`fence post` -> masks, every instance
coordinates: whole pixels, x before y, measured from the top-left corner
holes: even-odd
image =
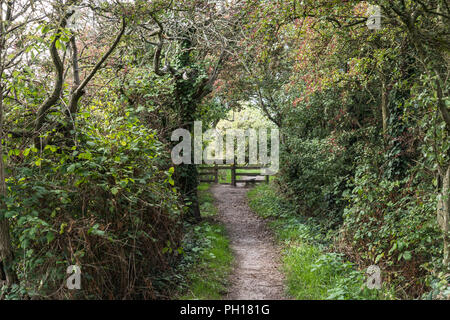
[[[270,180],[270,176],[268,175],[266,175],[265,179],[267,184],[269,184]]]
[[[214,170],[215,174],[215,184],[218,184],[219,182],[218,169],[218,165],[216,162]]]
[[[231,182],[232,186],[236,187],[236,168],[235,163],[233,163],[231,169]]]

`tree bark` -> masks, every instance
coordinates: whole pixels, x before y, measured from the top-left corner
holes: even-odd
[[[11,243],[9,222],[3,215],[6,208],[5,202],[2,200],[0,203],[0,265],[2,268],[2,273],[6,278],[0,280],[6,280],[7,287],[18,282],[17,276],[13,267],[13,249]],[[5,180],[5,166],[3,158],[3,143],[1,142],[4,138],[3,131],[3,88],[1,83],[0,86],[0,196],[5,197],[7,192]]]
[[[438,204],[437,209],[437,218],[438,222],[443,234],[444,250],[444,254],[443,263],[446,268],[450,271],[450,233],[449,235],[450,227],[450,165],[449,165],[444,175],[442,183],[442,191],[440,195],[441,197]]]
[[[5,164],[3,158],[3,141],[4,137],[3,130],[3,99],[4,89],[3,85],[4,65],[5,61],[3,60],[6,40],[5,37],[6,32],[5,27],[6,23],[11,22],[13,2],[7,2],[6,19],[7,20],[3,21],[3,2],[1,2],[0,11],[0,196],[5,197],[7,192],[5,180]],[[19,282],[13,266],[13,250],[11,242],[9,221],[3,216],[6,206],[4,201],[0,199],[0,276],[4,276],[4,280],[0,278],[0,281],[6,281],[6,285],[9,286]]]
[[[45,121],[45,117],[49,109],[55,105],[56,105],[60,98],[63,90],[64,78],[64,66],[60,56],[57,49],[56,44],[60,40],[61,36],[61,31],[65,28],[67,24],[67,20],[74,12],[69,12],[64,15],[61,21],[58,26],[57,32],[51,44],[49,49],[51,58],[55,68],[55,81],[53,90],[50,96],[43,103],[38,110],[37,116],[35,122],[34,129],[37,135],[35,139],[35,143],[36,147],[41,146],[41,140],[39,137],[40,132],[44,125]]]
[[[389,114],[388,105],[388,94],[386,80],[384,76],[383,77],[381,87],[381,102],[382,120],[383,132],[384,136],[387,133],[388,127]]]

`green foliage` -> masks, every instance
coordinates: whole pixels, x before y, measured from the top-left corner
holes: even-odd
[[[69,265],[76,264],[83,266],[83,291],[74,294],[80,298],[104,298],[115,295],[134,297],[153,297],[155,290],[148,280],[153,277],[152,273],[167,268],[180,241],[180,220],[182,213],[177,191],[173,188],[172,171],[163,155],[163,145],[156,139],[154,131],[144,127],[136,117],[127,113],[124,117],[118,117],[113,113],[108,115],[93,107],[90,114],[83,114],[79,124],[77,139],[73,147],[48,145],[41,151],[34,148],[9,152],[8,161],[16,163],[11,168],[7,179],[8,195],[4,200],[8,209],[3,213],[12,223],[13,240],[19,259],[19,273],[22,287],[26,289],[28,295],[56,295],[60,298],[71,297],[74,293],[59,289],[66,276],[65,270]],[[136,271],[131,275],[127,271],[131,260]],[[124,283],[149,283],[134,288]]]
[[[379,265],[385,273],[385,281],[395,284],[403,297],[420,296],[429,286],[428,273],[443,268],[437,258],[442,255],[442,239],[436,220],[436,208],[437,198],[432,179],[427,170],[434,165],[435,147],[420,142],[422,138],[410,128],[419,125],[415,115],[420,107],[406,97],[399,84],[400,89],[392,91],[388,137],[381,137],[376,126],[369,125],[356,129],[347,121],[356,115],[339,111],[337,116],[341,123],[335,123],[335,103],[329,100],[334,95],[332,90],[312,95],[308,103],[301,103],[287,114],[285,120],[288,125],[282,130],[285,140],[281,156],[282,166],[277,183],[284,196],[292,203],[293,211],[301,217],[316,217],[326,229],[337,230],[329,234],[338,244],[338,249],[351,256],[360,266]],[[365,113],[356,96],[352,99],[344,101],[347,109]],[[326,124],[314,114],[310,112],[311,108],[321,109],[329,120]],[[426,133],[428,140],[436,139],[436,135],[446,135],[443,131],[432,129]],[[433,115],[418,121],[430,125]],[[447,152],[448,144],[442,142],[437,146]],[[414,148],[419,144],[426,159]],[[313,125],[318,122],[324,124],[318,128]],[[359,93],[350,91],[353,96]],[[364,115],[370,119],[371,114]]]
[[[386,292],[368,289],[365,285],[366,278],[365,273],[354,269],[353,264],[344,261],[341,254],[331,253],[325,253],[316,247],[306,244],[300,244],[290,247],[285,251],[283,259],[286,273],[289,293],[297,299],[304,300],[377,300],[386,298]]]
[[[183,246],[185,254],[181,262],[179,267],[182,272],[184,279],[179,290],[179,299],[194,300],[212,300],[221,299],[223,295],[227,292],[228,278],[232,268],[233,257],[225,230],[223,226],[213,221],[205,221],[198,225],[188,225],[188,231],[183,242]],[[213,204],[213,195],[208,191],[209,185],[202,183],[199,187],[199,199],[202,217],[211,218],[215,216],[217,211]]]
[[[193,122],[199,119],[212,126],[230,115],[230,107],[236,109],[237,122],[222,121],[222,127],[255,128],[276,124],[282,132],[281,169],[276,181],[280,195],[263,186],[250,193],[252,207],[266,218],[270,218],[280,240],[287,246],[285,262],[294,296],[324,298],[374,298],[374,294],[360,291],[361,274],[353,269],[375,264],[381,266],[387,283],[394,284],[399,297],[445,298],[448,293],[448,262],[442,263],[443,247],[450,249],[446,226],[439,228],[435,215],[440,201],[446,198],[443,175],[450,164],[448,58],[448,7],[440,0],[426,2],[377,0],[372,3],[384,8],[381,30],[366,29],[368,2],[311,0],[299,1],[239,1],[223,8],[204,2],[190,1],[138,1],[120,5],[103,2],[90,9],[97,23],[94,33],[88,23],[74,31],[58,25],[67,7],[33,2],[33,11],[10,6],[4,18],[16,20],[3,23],[0,82],[3,159],[5,164],[7,191],[1,198],[0,218],[9,220],[19,282],[2,294],[9,300],[33,295],[42,298],[168,298],[173,267],[181,261],[208,261],[204,268],[217,267],[210,254],[217,256],[227,265],[226,242],[221,228],[210,222],[197,226],[186,240],[190,254],[182,256],[183,221],[198,216],[198,202],[205,218],[211,218],[216,212],[210,195],[203,190],[197,198],[198,175],[195,165],[173,167],[169,159],[171,146],[170,133],[179,126],[192,131]],[[111,22],[123,14],[130,22],[118,47],[84,89],[76,114],[66,112],[76,85],[73,62],[77,60],[84,79],[108,46]],[[61,287],[67,265],[76,263],[83,265],[84,292],[69,292]],[[212,275],[212,287],[193,276],[196,297],[217,297],[221,287]],[[41,119],[36,118],[61,71],[64,78],[60,92],[55,92],[56,100]],[[59,68],[48,51],[53,40],[63,65]],[[75,55],[70,38],[87,45]],[[323,252],[331,245],[345,255]],[[35,13],[45,8],[46,13],[37,19]],[[35,120],[43,120],[43,128],[37,128]]]
[[[286,199],[291,202],[296,217],[316,217],[326,229],[337,250],[344,253],[361,268],[374,264],[379,265],[385,274],[384,280],[396,287],[398,295],[403,298],[419,297],[427,291],[439,272],[448,268],[439,261],[443,255],[442,233],[436,220],[436,210],[442,186],[442,169],[449,165],[449,150],[448,127],[437,107],[439,103],[448,105],[448,84],[441,79],[447,68],[442,58],[442,47],[436,47],[430,42],[423,44],[425,51],[417,52],[417,38],[406,29],[401,16],[396,18],[400,24],[384,25],[381,30],[371,32],[364,28],[352,28],[351,32],[340,27],[350,21],[345,12],[352,6],[352,13],[365,15],[366,3],[349,3],[337,4],[304,2],[295,9],[301,12],[319,10],[322,20],[313,16],[289,23],[276,32],[291,40],[284,50],[295,52],[295,59],[284,51],[280,62],[271,63],[275,66],[290,62],[297,64],[282,88],[288,96],[289,105],[277,106],[276,111],[282,119],[281,130],[283,141],[281,153],[281,168],[277,181],[278,188]],[[418,11],[423,20],[414,25],[418,33],[431,28],[441,34],[445,24],[426,13]],[[284,3],[279,6],[267,7],[268,12],[276,11],[286,17],[289,6]],[[265,61],[277,60],[278,56],[267,47],[261,54]],[[414,3],[410,2],[399,11],[415,11]],[[270,32],[270,20],[263,20],[261,24]],[[391,2],[384,10],[395,8],[399,4]],[[269,41],[282,42],[276,34]],[[384,0],[376,4],[387,4]]]
[[[186,244],[185,250],[187,255],[191,255],[195,261],[186,275],[186,286],[184,290],[185,293],[178,298],[184,300],[214,300],[221,299],[226,292],[226,288],[228,284],[228,276],[231,271],[231,263],[233,258],[229,246],[229,242],[225,234],[224,227],[216,224],[211,224],[206,222],[194,227],[195,239],[195,244]]]
[[[361,159],[355,175],[355,188],[347,196],[350,205],[344,210],[344,220],[342,237],[352,245],[357,256],[368,264],[378,264],[389,275],[389,279],[401,284],[405,289],[409,286],[424,286],[426,282],[425,273],[430,270],[432,263],[436,264],[435,258],[442,254],[441,240],[440,233],[435,219],[436,205],[436,196],[423,182],[424,177],[392,181],[377,175],[367,162],[374,158],[368,155],[365,159]]]
[[[365,285],[366,278],[364,272],[358,270],[354,264],[346,261],[343,254],[326,251],[330,248],[330,244],[327,240],[326,229],[319,225],[312,219],[298,218],[287,201],[280,199],[280,195],[274,191],[273,186],[261,185],[252,190],[248,194],[250,206],[258,215],[270,219],[270,226],[275,232],[277,239],[283,247],[283,266],[286,276],[286,280],[289,294],[297,299],[312,299],[316,300],[329,299],[381,299],[389,297],[386,288],[378,292],[368,289]]]
[[[286,151],[282,153],[282,163],[288,164],[282,168],[279,177],[282,183],[280,184],[288,196],[292,197],[299,206],[306,214],[319,216],[327,213],[327,219],[333,219],[329,211],[330,207],[335,204],[332,199],[338,194],[340,190],[336,190],[339,186],[343,167],[342,160],[343,158],[331,151],[332,145],[328,139],[318,140],[320,139],[305,140],[301,138],[291,138],[286,146]],[[295,154],[287,150],[296,150]]]

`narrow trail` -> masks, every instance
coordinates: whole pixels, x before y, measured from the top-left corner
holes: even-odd
[[[240,186],[235,188],[228,185],[215,185],[211,189],[216,201],[219,212],[218,218],[226,227],[230,241],[231,248],[235,257],[235,263],[234,270],[231,276],[231,284],[226,299],[235,300],[278,300],[285,299],[284,293],[283,276],[280,270],[280,257],[271,234],[268,230],[263,220],[256,216],[250,209],[247,202],[247,188]]]

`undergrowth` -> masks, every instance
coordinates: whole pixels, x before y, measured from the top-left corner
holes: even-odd
[[[177,298],[181,300],[216,300],[221,299],[226,292],[229,275],[231,271],[233,258],[229,245],[229,241],[223,226],[214,220],[217,210],[213,203],[214,201],[212,194],[210,193],[208,184],[203,184],[199,186],[199,198],[201,213],[204,221],[198,225],[190,226],[183,241],[184,255],[178,271],[184,274],[184,279],[179,285]]]
[[[260,185],[248,192],[249,204],[251,209],[263,218],[270,220],[269,226],[275,233],[277,241],[283,248],[283,267],[286,277],[288,293],[296,299],[303,300],[307,299],[320,300],[328,299],[337,300],[351,300],[362,299],[366,300],[379,299],[390,299],[394,296],[385,286],[380,290],[369,290],[365,284],[366,280],[365,271],[357,270],[354,264],[346,260],[343,254],[332,252],[332,232],[327,231],[325,227],[312,218],[307,218],[296,216],[292,205],[278,195],[271,185]]]

